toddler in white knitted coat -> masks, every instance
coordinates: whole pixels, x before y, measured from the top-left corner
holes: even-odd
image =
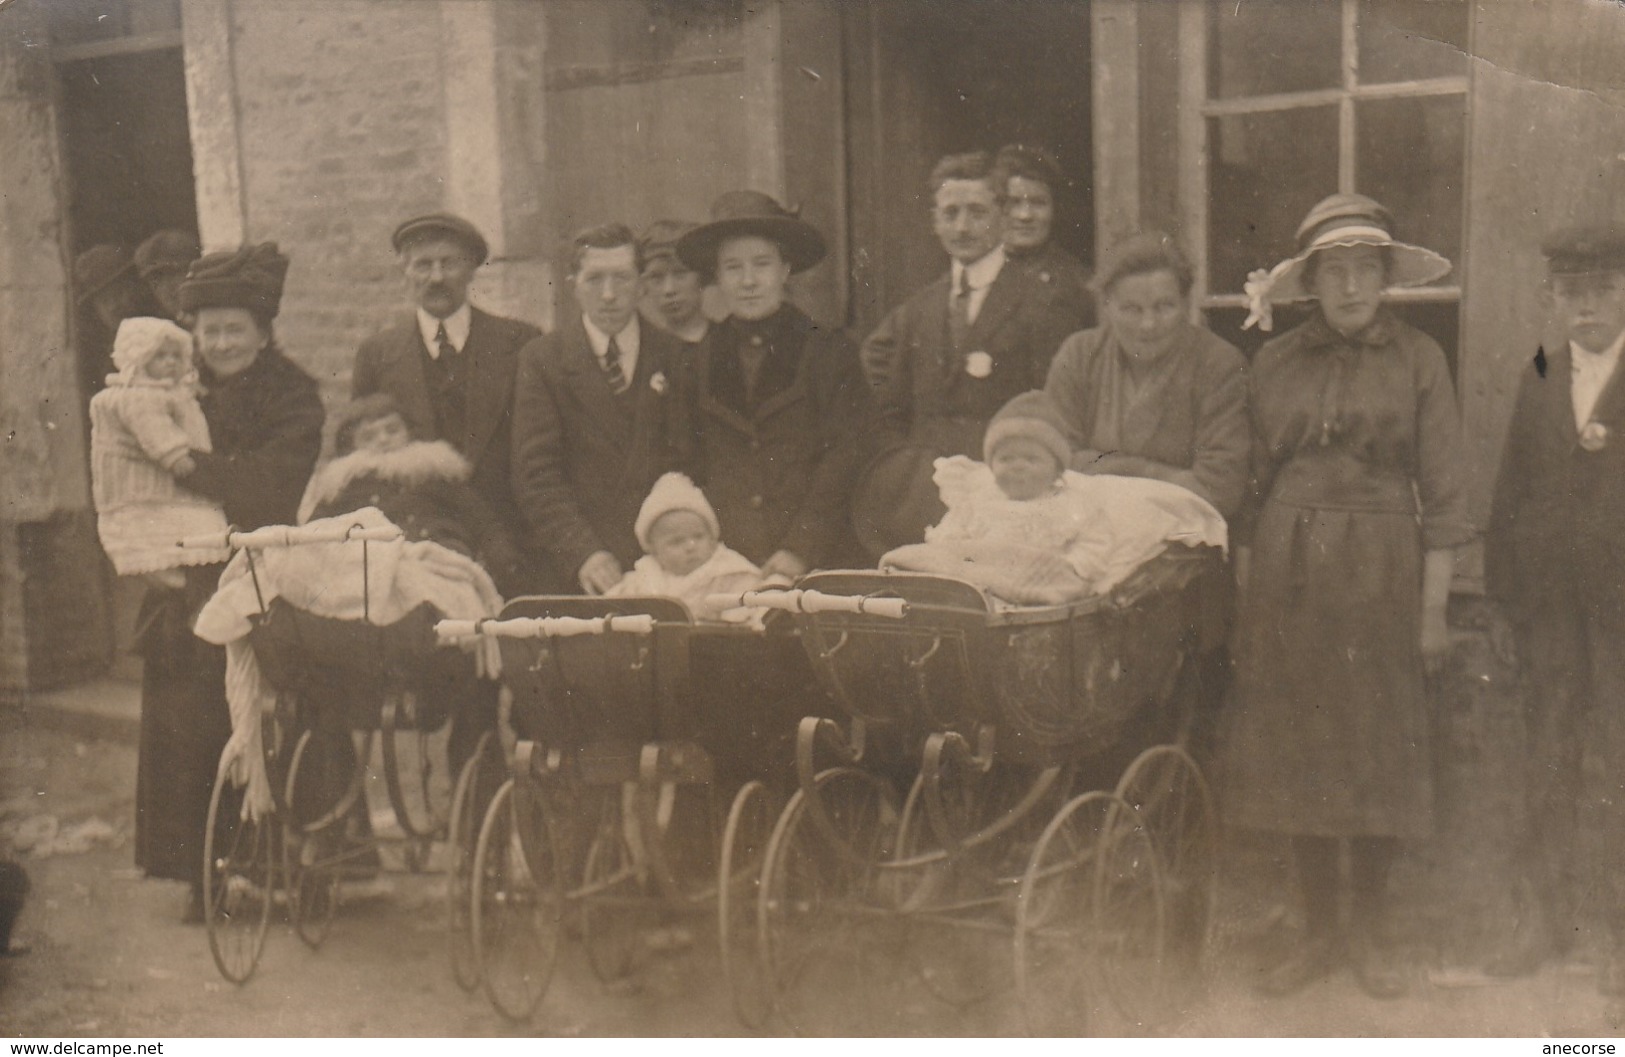
[[[182,487],[175,479],[193,470],[192,451],[211,451],[208,426],[197,398],[191,334],[167,320],[140,316],[122,321],[114,342],[113,361],[118,370],[90,403],[93,494],[102,545],[120,575],[142,574],[170,586],[181,586],[181,567],[226,561],[230,553],[223,548],[179,548],[178,539],[226,532],[227,522],[219,505]]]

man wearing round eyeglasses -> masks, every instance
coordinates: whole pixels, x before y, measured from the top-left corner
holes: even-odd
[[[518,350],[540,332],[533,325],[483,312],[469,303],[468,293],[478,268],[488,260],[487,240],[470,222],[450,214],[432,214],[407,220],[394,231],[392,241],[414,309],[412,315],[361,343],[352,372],[352,398],[383,392],[394,396],[415,439],[449,441],[472,466],[471,482],[517,539],[523,538],[511,488],[510,455],[514,385]],[[505,595],[532,588],[532,571],[521,568],[489,569]]]

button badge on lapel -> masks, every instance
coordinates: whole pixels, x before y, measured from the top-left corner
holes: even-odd
[[[978,379],[984,379],[990,376],[993,368],[993,360],[990,354],[983,351],[975,351],[968,355],[965,362],[965,372],[972,377]]]
[[[1606,426],[1594,420],[1587,423],[1580,433],[1578,441],[1581,448],[1588,452],[1597,452],[1602,450],[1607,444],[1609,432]]]

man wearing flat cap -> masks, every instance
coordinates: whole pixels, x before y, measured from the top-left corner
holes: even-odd
[[[1602,908],[1611,949],[1598,977],[1600,990],[1617,1000],[1625,995],[1625,662],[1625,380],[1618,366],[1625,341],[1625,226],[1603,225],[1557,232],[1544,243],[1554,320],[1564,329],[1559,341],[1543,345],[1523,374],[1498,477],[1486,547],[1487,588],[1513,631],[1524,682],[1528,758],[1524,842],[1518,862],[1523,869],[1509,945],[1489,968],[1502,976],[1532,972],[1546,959],[1566,955],[1574,942],[1580,882],[1605,874]],[[1576,864],[1576,816],[1583,795],[1582,760],[1588,742],[1604,766],[1603,864]],[[1494,630],[1504,646],[1509,628],[1503,623]]]
[[[352,398],[383,392],[394,396],[414,437],[449,441],[473,465],[471,483],[494,507],[515,538],[524,538],[510,483],[510,457],[517,351],[540,332],[528,323],[489,314],[469,304],[468,291],[477,270],[489,258],[486,240],[470,222],[451,214],[430,214],[405,221],[391,237],[415,309],[410,317],[363,342],[357,354],[352,377]],[[530,569],[489,569],[505,595],[532,589]]]

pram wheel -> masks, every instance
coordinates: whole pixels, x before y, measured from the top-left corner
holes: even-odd
[[[1179,1012],[1207,980],[1217,912],[1217,826],[1210,790],[1195,760],[1180,746],[1165,744],[1146,749],[1131,763],[1118,783],[1117,795],[1136,811],[1140,826],[1148,833],[1158,854],[1166,898],[1169,953],[1165,985],[1170,1014]]]
[[[449,861],[447,865],[448,949],[454,978],[461,988],[471,991],[480,984],[479,960],[475,949],[472,915],[472,880],[477,841],[486,812],[503,777],[504,770],[497,734],[488,731],[482,735],[472,754],[461,770],[453,796],[448,833]]]
[[[438,839],[445,834],[453,795],[453,778],[449,775],[445,745],[449,731],[438,733],[424,729],[419,717],[421,706],[415,695],[409,692],[390,693],[385,699],[380,714],[380,732],[384,775],[391,803],[397,820],[406,834],[422,843]],[[424,856],[408,856],[408,864],[414,871],[422,867]]]
[[[732,802],[723,835],[717,882],[719,939],[723,965],[735,1011],[743,1024],[759,1030],[771,1015],[773,1003],[772,986],[759,961],[758,900],[766,852],[777,816],[775,799],[763,782],[753,780],[742,787]]]
[[[517,1021],[529,1019],[547,991],[557,959],[562,902],[556,850],[547,816],[533,787],[510,779],[498,788],[485,815],[475,849],[472,874],[471,925],[479,976],[489,999],[502,1015]]]
[[[879,865],[893,855],[900,819],[894,794],[885,781],[856,768],[834,768],[815,776],[812,802],[806,789],[797,790],[781,815],[768,846],[759,910],[763,965],[774,987],[778,1010],[787,1027],[800,1034],[835,1035],[883,1034],[897,1023],[896,965],[902,943],[903,927],[880,906]]]
[[[252,976],[264,947],[276,878],[274,844],[274,822],[271,818],[249,819],[241,814],[243,792],[232,786],[224,768],[216,775],[208,812],[204,851],[204,909],[210,950],[219,971],[226,979],[241,985]]]
[[[622,787],[616,786],[602,790],[603,802],[598,825],[584,863],[580,897],[582,933],[592,971],[602,983],[613,983],[630,975],[636,967],[646,926],[652,922],[651,906],[646,893],[647,870],[632,847],[627,825],[636,819],[622,809]]]
[[[315,733],[308,730],[301,732],[290,759],[283,802],[288,805],[282,843],[284,873],[296,935],[312,949],[319,948],[328,935],[337,908],[339,877],[334,861],[337,848],[338,808],[310,802],[320,783],[312,781],[311,770]],[[354,785],[356,769],[352,755],[346,750],[340,751],[340,768],[348,756],[351,770],[349,785]],[[301,823],[302,816],[318,816],[310,826]],[[350,796],[339,797],[339,808],[350,801]],[[302,771],[305,778],[304,792],[299,791]]]
[[[890,904],[900,911],[907,930],[906,951],[915,976],[936,1000],[961,1009],[1008,987],[1008,970],[993,959],[984,929],[956,925],[953,907],[986,902],[985,892],[1000,892],[987,849],[965,848],[956,856],[942,848],[929,821],[924,799],[925,774],[916,777],[902,811],[895,865],[881,874]],[[983,824],[979,813],[964,797],[952,798],[968,811],[961,819],[968,824],[961,834]]]
[[[1160,973],[1165,951],[1162,880],[1157,856],[1149,834],[1138,823],[1133,808],[1114,794],[1095,791],[1070,800],[1049,823],[1032,851],[1018,900],[1015,945],[1016,978],[1028,1031],[1037,1036],[1144,1033],[1150,1027],[1144,1008],[1160,1006]]]

